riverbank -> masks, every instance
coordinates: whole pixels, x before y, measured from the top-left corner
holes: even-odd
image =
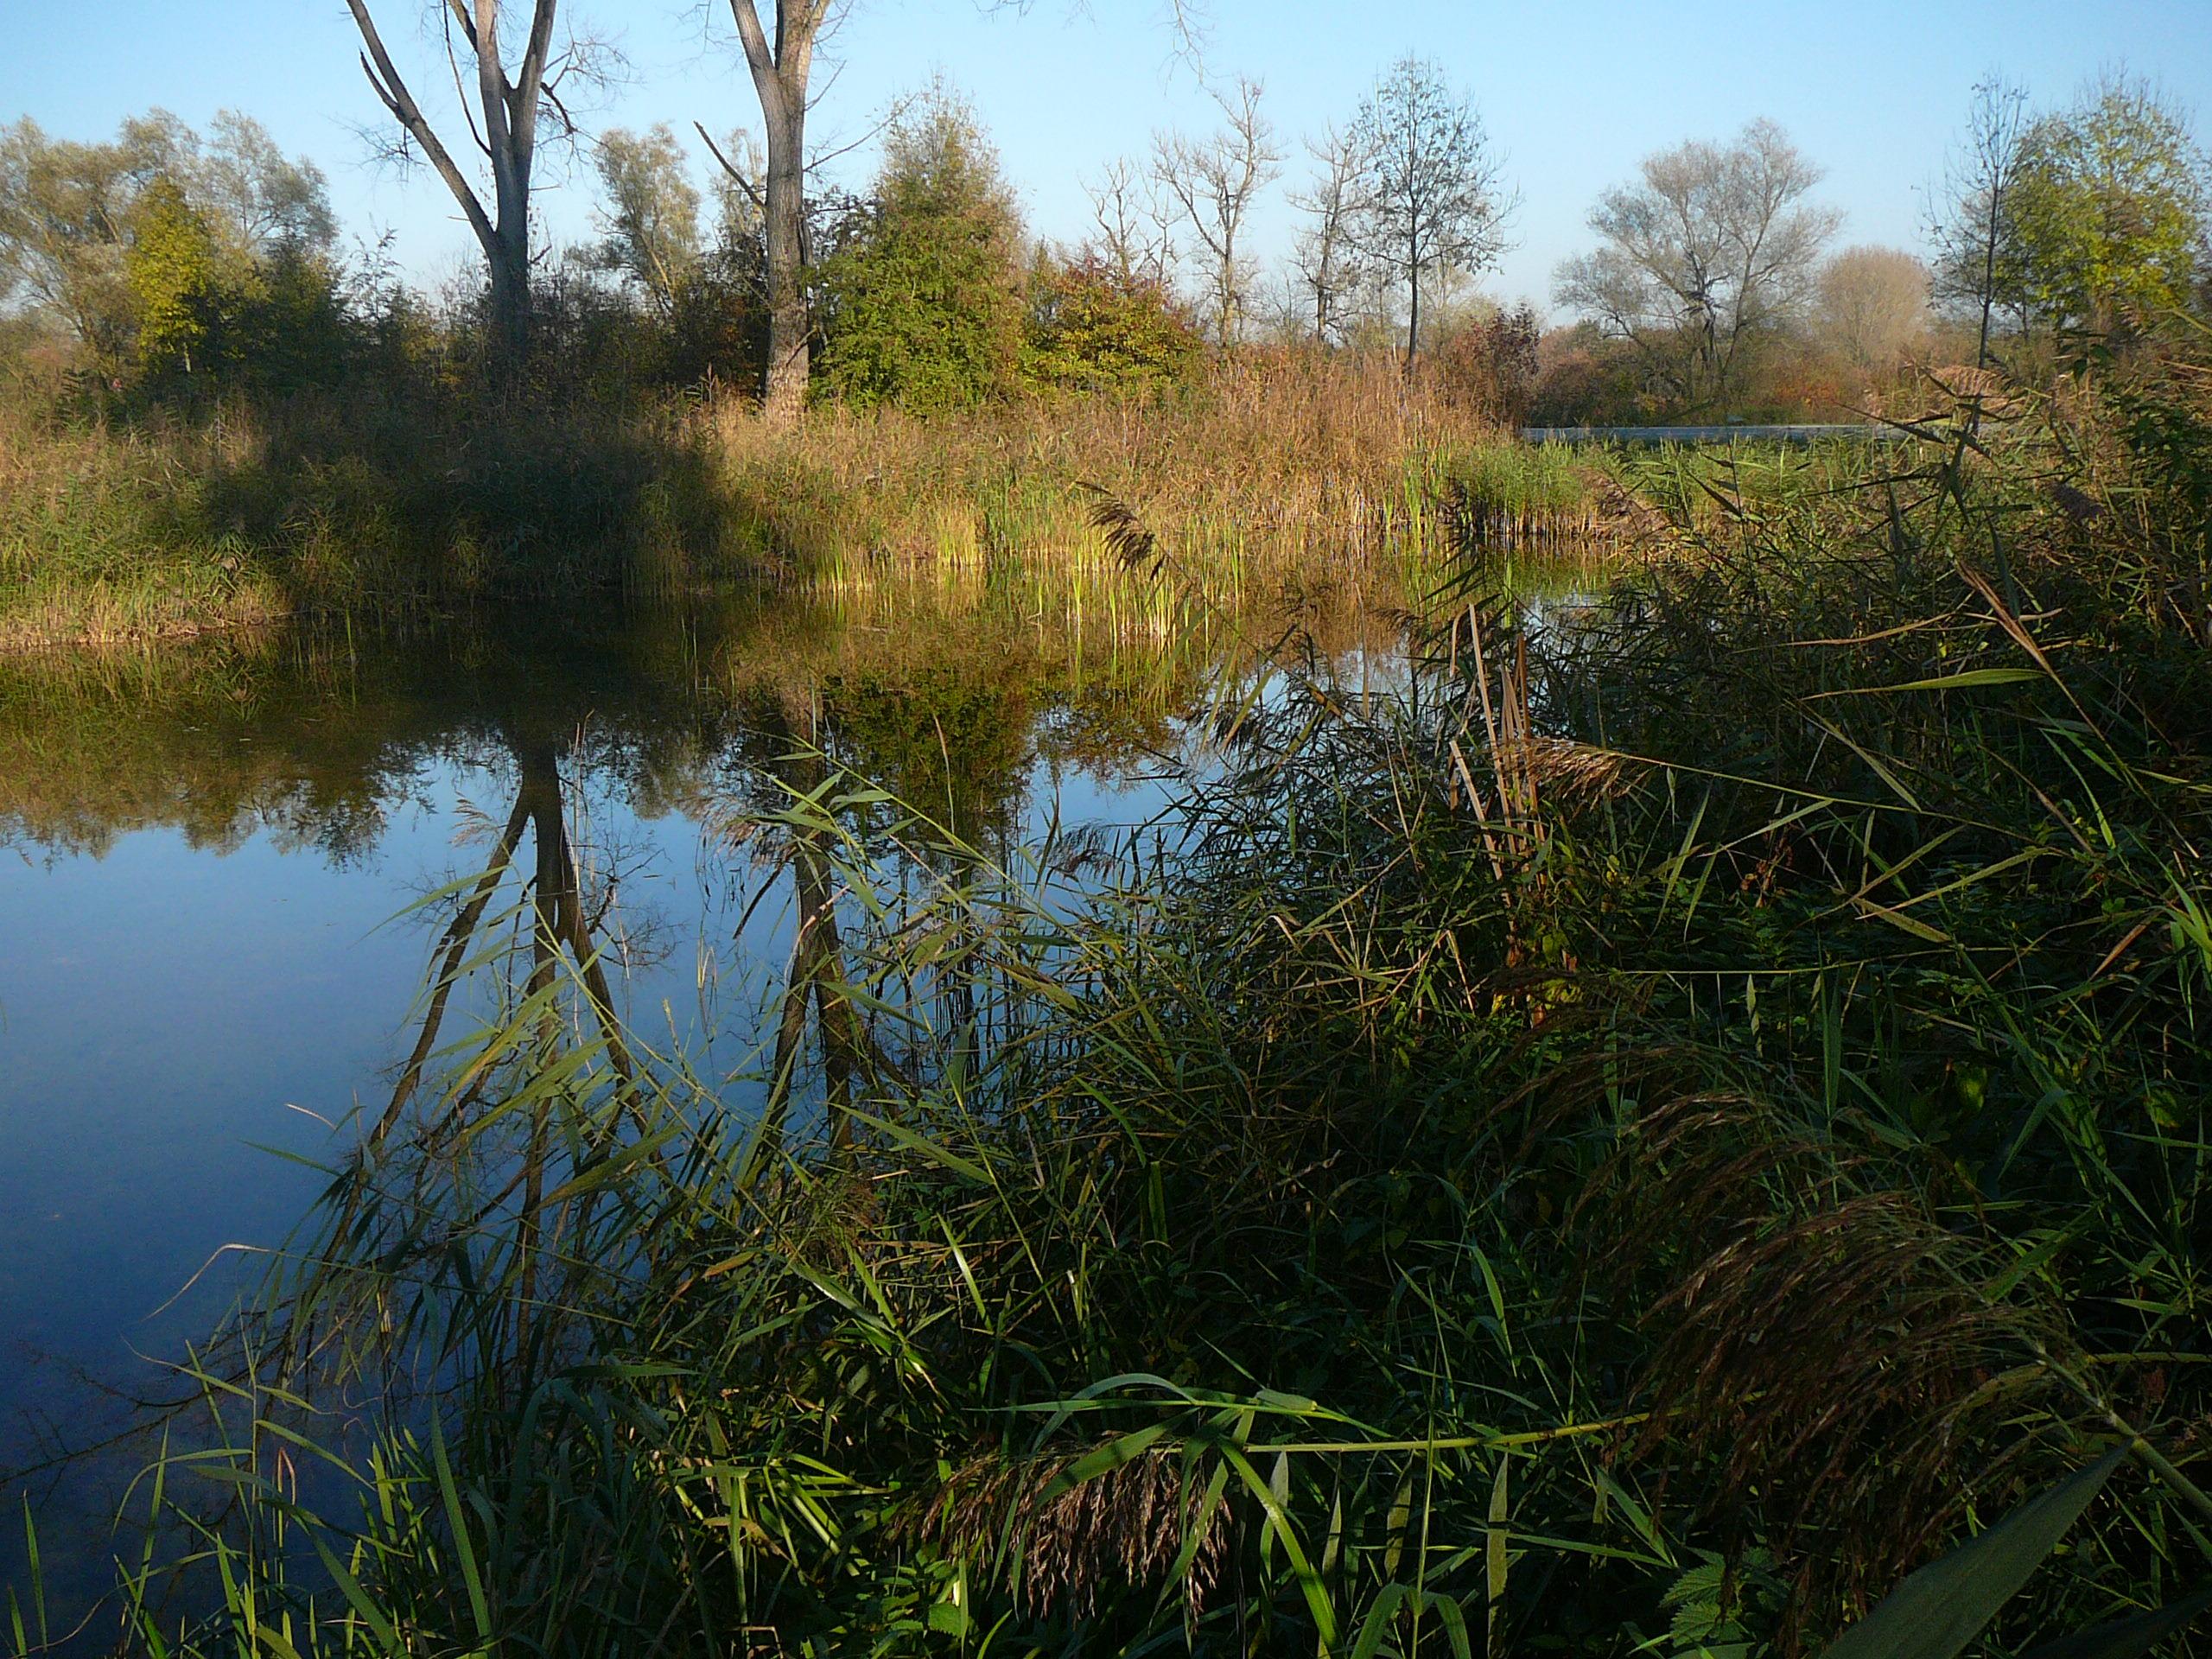
[[[1499,602],[1497,552],[1461,524],[1450,586],[1420,613],[1421,667],[1341,685],[1316,661],[1216,690],[1205,762],[1182,777],[1172,852],[971,838],[789,734],[779,787],[728,804],[731,854],[789,867],[803,901],[779,1039],[755,1060],[765,1116],[622,1031],[576,963],[450,1057],[450,1077],[367,1137],[241,1329],[264,1381],[345,1407],[379,1457],[350,1461],[359,1503],[307,1516],[264,1472],[303,1422],[283,1400],[215,1392],[244,1503],[220,1641],[288,1612],[287,1643],[598,1651],[645,1643],[813,1652],[1325,1650],[1574,1650],[1815,1649],[1917,1568],[2089,1465],[2102,1490],[1993,1628],[2017,1648],[2180,1599],[2205,1573],[2211,1059],[2198,1009],[2212,988],[2212,619],[2204,607],[2212,422],[2197,368],[2156,365],[1988,427],[1966,416],[1845,486],[1722,488],[1711,518],[1668,521],[1669,556],[1621,571],[1601,602],[1531,609]],[[352,1575],[346,1604],[317,1603],[307,1538]]]
[[[741,398],[529,411],[358,404],[316,397],[181,416],[99,414],[22,391],[0,406],[0,649],[139,642],[308,613],[393,616],[496,597],[569,605],[615,592],[667,596],[734,580],[789,581],[890,563],[961,565],[1007,558],[1071,567],[1111,561],[1095,518],[1101,490],[1173,533],[1192,573],[1298,569],[1440,544],[1443,503],[1460,499],[1521,539],[1600,543],[1619,528],[1601,467],[1523,446],[1374,366],[1294,357],[1218,365],[1204,381],[1144,397],[1014,402],[934,419],[823,408],[791,429],[772,428]]]

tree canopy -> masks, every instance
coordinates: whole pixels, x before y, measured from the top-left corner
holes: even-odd
[[[1997,276],[2001,296],[2053,327],[2108,332],[2127,317],[2145,318],[2185,308],[2206,260],[2207,163],[2182,118],[2143,82],[2108,79],[2069,110],[2036,120],[2023,136]]]
[[[1637,180],[1604,193],[1588,221],[1604,245],[1559,267],[1555,297],[1597,321],[1605,332],[1634,345],[1654,378],[1687,410],[1726,410],[1737,392],[1746,352],[1801,315],[1813,290],[1821,256],[1840,217],[1808,200],[1822,175],[1774,122],[1762,119],[1750,124],[1732,144],[1693,141],[1645,158]]]
[[[1020,213],[995,150],[970,105],[942,84],[887,129],[875,189],[821,270],[826,317],[822,379],[830,391],[860,406],[889,403],[923,411],[972,404],[1012,385],[1018,368],[1023,323]]]
[[[54,140],[28,118],[0,130],[0,301],[41,310],[60,321],[99,363],[119,368],[143,352],[162,363],[187,361],[208,338],[214,311],[238,308],[266,289],[270,274],[283,268],[295,285],[302,270],[321,270],[325,289],[335,226],[322,173],[305,158],[287,158],[260,124],[232,111],[218,114],[207,139],[170,114],[158,110],[125,122],[115,140],[103,143]]]
[[[1352,127],[1351,143],[1363,171],[1347,226],[1350,243],[1371,267],[1402,285],[1408,299],[1405,361],[1409,370],[1419,351],[1423,287],[1451,270],[1473,276],[1491,267],[1504,250],[1504,222],[1511,204],[1503,189],[1501,168],[1474,105],[1452,89],[1440,65],[1410,55],[1394,64],[1363,102]]]

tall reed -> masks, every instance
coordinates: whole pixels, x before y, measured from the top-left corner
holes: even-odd
[[[1914,1567],[2088,1464],[2069,1546],[1989,1618],[2008,1648],[2174,1600],[2206,1570],[2208,1046],[2206,553],[2212,413],[2186,364],[1980,432],[1972,410],[1842,486],[1760,494],[1709,477],[1601,603],[1529,610],[1497,594],[1494,550],[1473,542],[1423,618],[1416,667],[1355,690],[1314,667],[1224,682],[1205,722],[1211,746],[1166,836],[995,853],[797,743],[772,801],[734,804],[727,833],[836,936],[791,962],[804,1044],[763,1046],[753,1105],[634,1040],[618,1066],[578,965],[547,974],[524,906],[504,937],[531,976],[395,1131],[365,1142],[208,1382],[232,1438],[205,1460],[238,1507],[203,1533],[224,1590],[211,1621],[161,1624],[152,1571],[126,1570],[124,1597],[146,1645],[592,1651],[1795,1652],[1827,1637]],[[344,1417],[371,1448],[339,1459],[353,1506],[296,1504],[285,1471]],[[1158,566],[1166,529],[1129,509],[1098,530],[1125,565]]]

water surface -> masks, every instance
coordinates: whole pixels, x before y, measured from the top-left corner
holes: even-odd
[[[794,908],[788,870],[730,829],[845,770],[919,806],[950,841],[1002,852],[1059,826],[1130,827],[1157,812],[1203,690],[1243,636],[1157,638],[943,592],[889,601],[743,600],[681,613],[610,613],[588,629],[483,615],[377,632],[352,628],[223,641],[154,655],[0,662],[0,1475],[99,1440],[168,1384],[156,1361],[204,1333],[313,1205],[333,1160],[388,1103],[424,1033],[425,995],[474,884],[494,874],[468,955],[512,934],[549,849],[569,862],[581,952],[601,958],[619,1017],[719,1076],[745,1071],[792,954]],[[439,1014],[432,1046],[460,1039],[517,988],[468,982]]]

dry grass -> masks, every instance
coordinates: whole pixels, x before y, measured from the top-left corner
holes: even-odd
[[[1300,356],[1250,356],[1217,365],[1202,382],[1151,399],[1096,398],[1000,404],[960,418],[923,420],[894,410],[818,410],[788,430],[762,423],[747,404],[724,402],[697,416],[715,476],[768,553],[815,566],[866,554],[971,563],[1003,552],[1080,563],[1107,556],[1084,485],[1106,491],[1191,550],[1213,556],[1307,559],[1420,543],[1442,529],[1436,503],[1468,455],[1504,447],[1497,431],[1378,363]]]
[[[1254,353],[1217,362],[1197,381],[1151,396],[1015,401],[927,420],[898,411],[818,408],[794,428],[771,426],[745,398],[500,415],[314,398],[225,409],[190,421],[154,416],[67,423],[54,394],[0,397],[0,647],[127,641],[224,628],[296,611],[385,614],[510,592],[557,601],[614,590],[666,597],[748,576],[867,586],[891,563],[964,571],[1028,564],[1098,578],[1124,574],[1091,514],[1100,490],[1130,505],[1204,603],[1244,604],[1255,578],[1356,579],[1382,556],[1418,562],[1477,520],[1494,540],[1582,545],[1618,540],[1602,469],[1582,459],[1522,446],[1380,361]]]

